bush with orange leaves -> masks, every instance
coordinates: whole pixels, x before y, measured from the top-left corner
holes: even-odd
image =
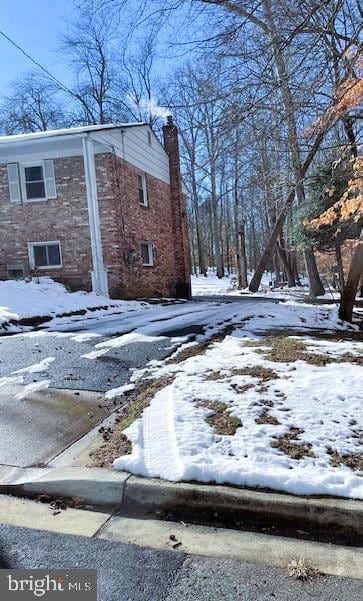
[[[363,227],[363,157],[360,156],[353,159],[353,177],[349,180],[347,189],[336,203],[325,211],[318,217],[314,219],[305,221],[304,225],[309,228],[320,230],[326,228],[334,228],[337,235],[340,231],[340,227],[349,224],[356,224]]]

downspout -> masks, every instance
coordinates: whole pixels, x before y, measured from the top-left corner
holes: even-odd
[[[107,271],[104,266],[99,212],[96,175],[94,149],[94,143],[87,133],[82,138],[83,154],[85,175],[87,202],[91,245],[92,259],[92,270],[91,274],[92,280],[92,291],[105,296],[109,296],[108,287]]]

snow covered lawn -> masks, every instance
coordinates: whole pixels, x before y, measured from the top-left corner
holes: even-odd
[[[228,296],[239,296],[254,295],[248,289],[238,290],[235,285],[235,276],[229,276],[227,275],[220,279],[216,275],[214,271],[209,270],[207,277],[200,275],[198,276],[192,275],[191,280],[193,297],[206,296],[217,296],[221,295]],[[271,298],[294,301],[303,299],[309,292],[309,288],[305,280],[304,286],[278,288],[270,290],[269,285],[273,277],[270,272],[265,272],[262,277],[258,295],[266,296],[266,298]],[[330,291],[325,294],[326,300],[338,299],[338,294],[333,295]],[[254,272],[248,272],[248,281],[250,282]]]
[[[27,318],[61,315],[67,313],[104,307],[111,308],[118,312],[132,310],[147,304],[134,301],[119,301],[110,299],[94,293],[78,292],[69,293],[63,285],[54,281],[50,278],[42,277],[39,282],[34,281],[14,280],[0,281],[0,331],[15,332],[21,329],[13,324],[8,325],[10,321],[16,321]]]
[[[147,375],[152,378],[176,377],[171,383],[155,394],[142,416],[123,431],[132,444],[132,453],[116,459],[114,468],[145,476],[163,478],[171,481],[192,480],[269,488],[302,495],[323,494],[363,499],[362,412],[363,390],[362,343],[348,340],[320,339],[307,336],[246,336],[246,330],[235,330],[219,342],[215,342],[205,351],[178,363],[177,354],[173,363],[155,365]]]

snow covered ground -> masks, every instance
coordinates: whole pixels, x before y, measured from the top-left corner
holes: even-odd
[[[236,289],[236,285],[235,276],[225,276],[219,279],[213,270],[209,270],[207,277],[192,275],[191,279],[192,287],[192,294],[194,297],[203,296],[214,296],[223,295],[234,296],[249,295],[253,294],[247,289],[240,290]],[[273,276],[270,272],[265,272],[262,277],[260,288],[257,294],[272,298],[287,300],[297,300],[310,292],[306,282],[304,282],[304,286],[290,288],[286,287],[281,289],[270,290],[269,286]],[[328,299],[334,298],[332,294],[329,292],[324,296]],[[253,272],[248,272],[248,281],[252,279]]]
[[[254,299],[252,295],[226,302],[201,301],[154,305],[141,302],[112,301],[93,294],[67,292],[62,286],[44,278],[40,283],[0,282],[0,317],[3,321],[41,315],[51,316],[105,305],[108,309],[88,313],[84,316],[54,317],[41,331],[26,335],[73,336],[79,343],[94,338],[94,349],[85,356],[95,361],[118,347],[168,337],[172,349],[184,342],[183,350],[197,348],[197,354],[177,363],[178,350],[168,364],[151,361],[145,370],[134,373],[131,384],[107,390],[106,397],[112,399],[126,392],[142,377],[158,378],[170,374],[175,376],[174,382],[157,393],[141,417],[125,431],[132,444],[132,453],[115,460],[115,467],[146,476],[166,478],[173,481],[188,480],[210,481],[276,489],[296,494],[326,494],[363,499],[362,479],[356,468],[359,463],[359,443],[362,430],[362,366],[355,360],[363,346],[361,342],[316,339],[316,332],[357,332],[357,327],[339,321],[335,306],[310,306],[291,300],[282,304]],[[292,341],[291,327],[305,334],[299,336],[296,357],[279,357],[279,348],[272,353],[273,340]],[[14,384],[22,384],[27,373],[44,372],[55,359],[50,356],[36,364],[14,372],[10,377]],[[229,333],[224,339],[212,343],[205,352],[195,346],[227,328]],[[25,386],[20,393],[25,397],[35,387],[48,387],[49,381],[45,379]],[[215,295],[221,281],[214,277],[214,289],[204,293]],[[0,380],[0,387],[5,386],[9,378]],[[226,278],[222,283],[227,288],[229,284]],[[188,337],[194,333],[194,342]]]
[[[116,301],[93,293],[79,292],[69,293],[62,284],[58,283],[47,277],[41,277],[39,283],[35,281],[14,280],[0,281],[0,330],[6,328],[6,332],[15,332],[21,329],[14,325],[7,327],[8,321],[34,317],[51,316],[82,310],[94,309],[98,307],[109,307],[108,311],[113,310],[120,312],[133,310],[147,304],[134,301]]]
[[[156,394],[142,416],[124,431],[132,444],[132,453],[114,461],[114,468],[149,477],[158,477],[173,481],[192,480],[271,488],[301,495],[324,494],[363,499],[363,475],[344,464],[348,461],[360,461],[362,424],[362,365],[347,362],[346,352],[355,357],[362,353],[363,344],[359,342],[318,340],[306,337],[284,339],[306,345],[299,360],[285,362],[268,356],[270,338],[260,346],[262,339],[246,338],[244,330],[237,330],[220,342],[214,343],[206,352],[174,364],[155,366],[151,374],[152,378],[175,374],[174,382]],[[338,361],[314,364],[314,356]]]

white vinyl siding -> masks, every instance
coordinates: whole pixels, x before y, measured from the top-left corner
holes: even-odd
[[[166,183],[170,183],[169,166],[169,161],[168,156],[163,147],[154,134],[150,130],[148,125],[125,128],[123,135],[121,132],[122,128],[108,131],[99,132],[95,132],[92,137],[100,143],[105,145],[105,148],[109,147],[113,148],[117,156],[124,159],[142,172],[150,175]],[[151,135],[152,143],[150,146],[148,139],[148,132]]]
[[[45,242],[34,242],[28,243],[28,250],[30,267],[33,269],[40,269],[61,268],[62,266],[61,249],[59,241],[47,241]]]
[[[8,180],[10,196],[10,202],[21,202],[22,198],[21,197],[21,189],[19,175],[19,170],[18,163],[12,163],[7,165],[8,176]]]
[[[153,257],[153,246],[151,242],[145,241],[146,242],[141,242],[141,254],[142,262],[143,266],[153,266],[154,262]]]

